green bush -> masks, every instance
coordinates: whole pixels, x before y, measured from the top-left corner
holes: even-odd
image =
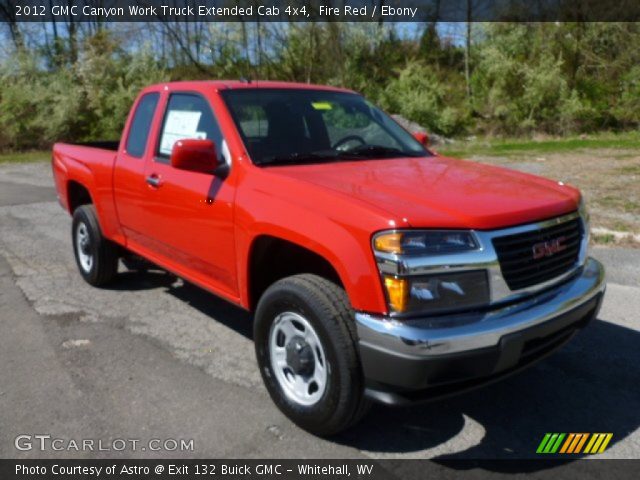
[[[122,29],[110,26],[96,30],[82,28],[73,38],[62,34],[55,43],[24,29],[26,41],[0,60],[0,150],[46,149],[53,140],[79,141],[118,138],[134,96],[146,85],[167,80],[247,77],[338,85],[358,91],[393,114],[397,113],[435,133],[452,136],[480,133],[499,135],[563,134],[639,128],[640,122],[640,32],[640,23],[518,23],[474,24],[468,65],[471,82],[467,86],[464,29],[455,28],[453,37],[431,24],[409,35],[410,28],[396,24],[316,22],[284,24],[214,23],[197,32],[188,25],[171,25],[171,32],[153,28],[153,37],[162,41],[161,48],[148,48],[145,26],[132,36],[129,27]],[[189,51],[192,45],[198,44],[197,62]]]
[[[42,81],[34,58],[26,55],[19,55],[14,61],[3,64],[0,73],[0,83],[3,87],[0,91],[0,149],[22,149],[30,147],[33,143],[41,138],[43,133],[39,127],[40,122],[38,108],[41,101],[46,101],[46,90],[42,88]]]
[[[502,35],[479,48],[476,67],[473,76],[474,107],[489,129],[510,134],[523,134],[538,130],[557,131],[562,118],[566,124],[570,124],[573,118],[566,118],[565,104],[572,99],[575,108],[576,97],[572,98],[567,82],[562,73],[563,63],[561,59],[555,57],[552,52],[528,48],[520,28]]]
[[[620,91],[619,100],[613,109],[613,112],[616,117],[624,126],[637,128],[640,123],[640,66],[633,66],[622,78],[620,86]]]
[[[449,82],[440,79],[433,68],[417,62],[412,62],[398,72],[398,77],[390,81],[387,87],[381,94],[380,102],[383,107],[391,113],[397,113],[408,119],[420,124],[430,131],[448,136],[463,133],[468,122],[468,117],[464,102],[463,93],[453,88],[460,79]]]
[[[37,56],[32,52],[24,52],[0,66],[0,81],[3,87],[0,93],[0,150],[21,150],[35,148],[47,148],[57,140],[76,141],[118,138],[127,116],[130,106],[141,88],[149,84],[165,80],[166,76],[149,53],[143,50],[133,54],[128,54],[118,50],[116,43],[105,33],[91,38],[79,53],[78,60],[67,68],[44,70],[38,65]]]

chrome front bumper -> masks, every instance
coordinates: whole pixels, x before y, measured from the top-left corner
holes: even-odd
[[[526,300],[490,311],[400,321],[385,317],[358,312],[355,316],[360,344],[379,349],[389,350],[402,355],[425,357],[430,357],[496,346],[503,336],[547,322],[587,302],[606,289],[604,267],[596,259],[589,258],[575,277],[560,285]]]
[[[367,383],[366,394],[375,400],[391,404],[409,403],[442,397],[480,386],[524,368],[556,350],[597,315],[606,288],[604,270],[600,263],[590,258],[571,278],[559,285],[515,303],[481,312],[400,320],[363,313],[356,314],[361,362]]]

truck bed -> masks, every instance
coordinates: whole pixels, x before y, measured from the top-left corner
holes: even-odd
[[[78,163],[91,170],[97,167],[105,167],[112,168],[116,157],[119,144],[117,141],[102,141],[98,142],[92,142],[72,144],[73,143],[56,143],[53,147],[53,157],[54,171],[56,166],[61,166],[72,167],[74,163]]]
[[[90,190],[92,194],[100,197],[93,200],[100,215],[106,208],[110,213],[113,209],[112,175],[119,145],[119,141],[100,141],[75,144],[67,143],[54,143],[52,163],[54,177],[59,196],[60,203],[68,210],[72,211],[72,205],[69,205],[68,198],[69,179],[74,178],[79,183]],[[111,218],[108,214],[100,217],[106,218]]]
[[[113,151],[117,151],[119,147],[119,140],[106,140],[104,141],[83,142],[79,143],[65,143],[66,145],[70,145],[86,147]]]

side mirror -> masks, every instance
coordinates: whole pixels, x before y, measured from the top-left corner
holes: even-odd
[[[430,140],[428,134],[423,132],[416,132],[414,133],[413,134],[414,138],[419,142],[425,147],[429,147]]]
[[[216,151],[215,145],[213,141],[206,139],[183,139],[178,141],[174,144],[170,158],[171,164],[174,168],[196,172],[214,174],[216,170],[220,165]]]

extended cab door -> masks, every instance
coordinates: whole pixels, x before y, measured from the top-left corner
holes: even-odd
[[[138,101],[133,107],[133,113],[121,144],[114,170],[113,184],[115,201],[119,223],[128,242],[140,242],[142,238],[140,231],[141,226],[139,220],[143,214],[143,200],[146,193],[145,174],[145,159],[153,150],[150,140],[150,134],[155,123],[159,123],[160,112],[158,107],[161,96],[159,92],[150,92],[142,95]]]
[[[144,235],[146,245],[158,258],[159,262],[181,275],[204,286],[237,300],[239,296],[236,274],[233,218],[235,189],[231,177],[223,178],[210,174],[176,169],[171,166],[169,158],[174,142],[184,138],[212,139],[215,144],[220,161],[230,163],[231,159],[219,125],[208,101],[201,94],[172,92],[168,98],[156,142],[154,154],[148,157],[145,168],[145,194],[143,200],[142,217],[138,221]]]

